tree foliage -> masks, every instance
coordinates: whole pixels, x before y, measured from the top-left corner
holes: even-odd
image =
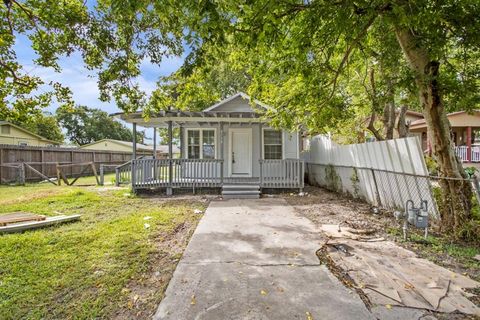
[[[80,0],[68,0],[56,3],[33,1],[6,0],[0,11],[2,33],[8,34],[0,45],[0,62],[5,66],[0,73],[3,105],[20,113],[32,107],[27,97],[18,106],[8,100],[11,94],[22,101],[22,94],[28,96],[40,80],[24,78],[12,47],[17,33],[28,34],[39,56],[37,64],[56,68],[58,57],[79,49],[87,66],[98,71],[102,101],[114,98],[120,108],[127,111],[143,108],[147,117],[154,110],[175,106],[196,108],[222,96],[221,85],[229,82],[224,73],[236,70],[246,79],[247,93],[275,107],[266,114],[274,125],[292,129],[303,127],[314,133],[323,132],[348,120],[359,111],[369,110],[371,114],[385,113],[385,136],[389,138],[392,106],[413,101],[425,115],[432,146],[442,176],[456,179],[466,177],[454,154],[446,112],[461,108],[468,110],[476,108],[480,100],[479,80],[480,4],[477,0],[418,0],[300,1],[296,0],[274,1],[267,0],[247,1],[220,0],[216,1],[165,0],[145,1],[99,0],[91,11]],[[163,56],[182,52],[182,44],[190,47],[191,51],[181,72],[160,82],[159,88],[148,103],[137,83],[141,62],[147,59],[158,64]],[[457,230],[471,215],[470,185],[454,180],[441,184],[446,196],[444,219],[448,230]],[[22,81],[34,83],[28,86],[21,86]]]
[[[78,106],[74,108],[69,108],[63,107],[57,109],[56,115],[59,122],[66,131],[67,138],[78,145],[82,145],[105,139],[112,139],[126,141],[132,141],[133,137],[132,131],[113,119],[105,112],[98,109],[94,109],[83,106]],[[144,137],[144,132],[137,132],[137,140],[139,143],[143,143]]]

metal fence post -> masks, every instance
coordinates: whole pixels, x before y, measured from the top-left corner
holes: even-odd
[[[381,206],[381,199],[379,193],[378,186],[376,178],[375,171],[374,169],[370,169],[372,174],[373,179],[375,188],[375,197],[376,195],[377,206]]]
[[[480,206],[480,188],[478,178],[474,175],[473,174],[472,180],[472,184],[473,184],[476,197],[478,203]]]

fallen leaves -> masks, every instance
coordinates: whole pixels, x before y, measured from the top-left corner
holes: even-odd
[[[263,289],[261,291],[260,289],[260,294],[264,296],[266,296],[268,293],[269,292]]]
[[[191,300],[190,304],[192,305],[196,305],[196,299],[195,295],[193,295],[191,296]]]
[[[314,320],[314,319],[310,312],[307,311],[306,314],[306,319],[309,320]]]

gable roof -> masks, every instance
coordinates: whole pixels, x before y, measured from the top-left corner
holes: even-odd
[[[11,126],[30,135],[35,137],[45,142],[49,142],[50,143],[59,145],[61,143],[57,141],[50,140],[44,137],[30,131],[12,123],[4,120],[0,120],[0,126],[7,125]]]
[[[449,119],[454,118],[454,117],[459,115],[468,114],[474,116],[479,116],[480,110],[474,110],[470,111],[458,111],[447,114],[447,119]],[[413,129],[423,128],[426,127],[426,120],[424,119],[420,119],[415,121],[414,121],[410,124],[410,128]]]
[[[252,100],[251,97],[246,94],[242,92],[239,92],[227,98],[223,100],[222,100],[214,105],[207,108],[203,110],[205,112],[214,111],[224,105],[240,97],[248,101]],[[260,100],[252,99],[256,106],[257,105],[265,109],[271,109],[271,107],[259,101]],[[252,111],[254,111],[253,108]]]

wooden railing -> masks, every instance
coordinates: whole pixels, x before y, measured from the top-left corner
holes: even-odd
[[[221,187],[223,184],[223,160],[215,159],[140,159],[132,161],[132,185],[134,189],[164,187],[179,188],[186,187]]]
[[[300,159],[284,159],[282,160],[260,160],[260,184],[262,188],[304,188],[304,161]]]
[[[119,166],[115,167],[115,184],[116,186],[120,186],[122,184],[130,184],[132,180],[132,160],[129,161]]]

